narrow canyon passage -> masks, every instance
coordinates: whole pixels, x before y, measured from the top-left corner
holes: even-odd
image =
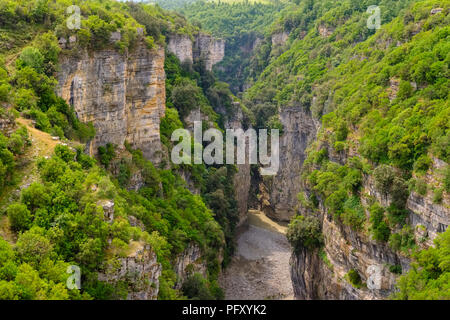
[[[237,248],[236,253],[231,262],[221,277],[220,282],[225,291],[225,299],[229,300],[234,299],[248,300],[253,299],[293,299],[293,292],[289,269],[289,261],[291,253],[291,248],[285,236],[286,227],[275,222],[266,217],[262,212],[251,210],[248,212],[249,225],[248,229],[241,233],[237,239]]]

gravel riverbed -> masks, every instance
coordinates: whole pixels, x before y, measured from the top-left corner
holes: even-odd
[[[291,253],[291,248],[284,234],[286,228],[267,218],[263,213],[251,212],[249,215],[249,226],[247,230],[243,232],[238,236],[236,253],[230,264],[222,275],[220,282],[225,291],[225,299],[236,299],[241,300],[258,299],[294,299],[289,269],[289,261]]]

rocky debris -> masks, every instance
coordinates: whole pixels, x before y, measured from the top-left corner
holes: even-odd
[[[93,52],[90,56],[86,50],[79,56],[63,56],[60,62],[61,67],[58,76],[58,94],[74,107],[78,117],[83,122],[92,122],[96,130],[96,136],[87,144],[90,155],[96,154],[98,147],[107,143],[115,144],[119,148],[123,148],[125,140],[129,142],[133,148],[140,148],[146,158],[158,164],[160,157],[161,147],[159,126],[160,118],[164,116],[165,110],[165,89],[164,50],[162,46],[154,50],[149,50],[141,40],[134,51],[123,54],[113,49],[105,49]]]
[[[105,268],[104,272],[98,274],[98,280],[114,284],[120,281],[125,281],[128,285],[128,291],[127,300],[156,300],[159,292],[159,280],[162,270],[162,266],[157,262],[157,258],[150,246],[140,242],[132,242],[130,245],[133,250],[127,257],[115,260],[113,264],[108,264]]]
[[[239,236],[237,240],[237,251],[230,264],[220,278],[220,283],[225,291],[225,299],[242,300],[256,299],[260,300],[267,299],[293,299],[293,290],[289,272],[289,268],[290,246],[283,234],[267,230],[251,225],[248,229]]]

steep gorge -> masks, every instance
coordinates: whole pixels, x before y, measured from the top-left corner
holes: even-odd
[[[443,1],[425,0],[410,8],[406,4],[393,9],[382,31],[366,31],[364,5],[348,1],[328,7],[325,1],[315,3],[308,1],[291,5],[296,14],[285,14],[262,36],[243,49],[251,58],[235,68],[249,77],[231,74],[229,79],[240,79],[233,90],[246,89],[233,95],[226,84],[216,81],[213,75],[224,71],[222,61],[227,61],[227,39],[218,39],[171,16],[161,24],[166,37],[144,35],[144,29],[135,25],[136,33],[131,37],[126,29],[112,32],[102,47],[74,47],[81,38],[72,35],[68,44],[64,37],[59,37],[60,55],[56,90],[83,123],[92,122],[97,134],[86,144],[85,152],[98,159],[103,167],[92,170],[88,161],[73,164],[83,156],[70,145],[57,155],[75,169],[90,174],[81,203],[90,199],[99,214],[90,214],[105,224],[105,254],[91,278],[111,285],[121,292],[114,297],[133,299],[157,299],[164,290],[165,298],[189,291],[184,285],[203,286],[220,297],[218,282],[225,288],[225,298],[370,299],[387,299],[397,292],[399,275],[408,273],[418,250],[430,248],[450,224],[448,181],[448,121],[448,87],[448,63],[443,44],[448,36],[448,4]],[[184,127],[192,132],[194,120],[223,129],[280,128],[280,168],[275,176],[260,176],[258,167],[245,164],[235,166],[177,165],[169,163],[172,130]],[[437,61],[432,68],[418,67],[413,54],[422,49],[431,47]],[[90,170],[110,176],[94,183]],[[99,147],[114,145],[112,154],[100,154]],[[0,125],[3,132],[12,131],[2,116]],[[132,236],[121,233],[123,227],[134,228]],[[124,39],[134,41],[130,48],[121,46]],[[231,256],[234,234],[237,241],[235,255]],[[79,246],[87,251],[93,242]],[[382,132],[382,141],[371,141]],[[147,24],[148,34],[155,31]]]

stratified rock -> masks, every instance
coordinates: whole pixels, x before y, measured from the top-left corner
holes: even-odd
[[[216,39],[209,35],[200,33],[196,35],[195,40],[193,52],[193,56],[194,60],[199,59],[203,59],[205,62],[205,66],[206,70],[211,71],[213,66],[219,62],[224,58],[225,50],[225,40],[221,39]]]
[[[96,130],[96,136],[88,145],[90,155],[96,154],[98,147],[110,142],[123,149],[124,142],[128,141],[132,147],[141,149],[145,157],[155,162],[159,161],[161,146],[159,129],[160,119],[165,113],[165,89],[164,50],[161,46],[155,50],[149,50],[145,44],[140,42],[136,49],[123,55],[114,49],[105,49],[89,53],[85,51],[79,56],[63,56],[61,60],[61,67],[58,76],[58,94],[74,107],[78,118],[83,122],[92,122]]]
[[[172,34],[169,38],[167,47],[168,51],[174,54],[182,63],[186,61],[192,63],[193,61],[193,52],[192,54],[193,44],[191,39],[188,35]]]
[[[119,258],[114,264],[109,264],[104,272],[105,273],[99,273],[98,278],[100,281],[104,281],[114,285],[119,281],[125,281],[128,285],[128,291],[127,300],[156,300],[159,292],[159,278],[163,267],[157,262],[156,254],[151,249],[149,245],[145,245],[140,242],[134,242],[131,244],[132,252],[125,258]]]
[[[280,119],[283,126],[283,134],[280,138],[280,166],[277,174],[271,178],[264,182],[267,189],[270,195],[270,206],[265,206],[262,209],[267,215],[274,219],[282,221],[288,221],[296,213],[297,196],[301,188],[300,180],[301,168],[306,157],[305,151],[309,143],[315,138],[319,125],[316,119],[312,117],[310,112],[299,106],[282,108],[280,112]]]
[[[198,273],[205,277],[207,276],[207,265],[200,248],[197,244],[189,244],[187,248],[178,256],[174,265],[174,270],[177,275],[177,282],[175,288],[180,289],[184,281],[191,275],[195,273]]]

